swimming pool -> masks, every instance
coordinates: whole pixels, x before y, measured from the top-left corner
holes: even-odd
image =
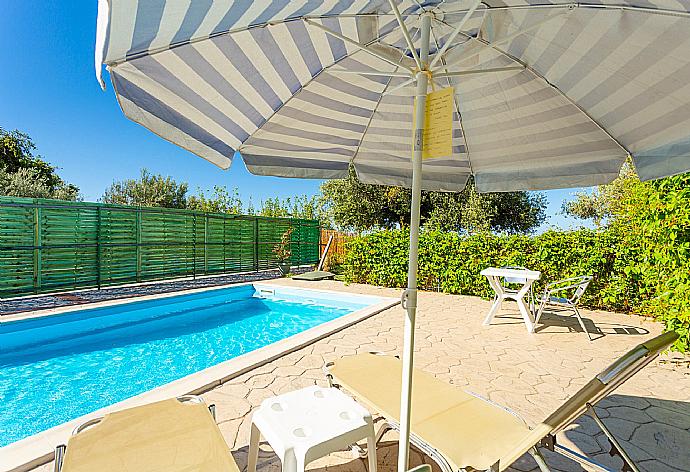
[[[349,295],[335,296],[312,290],[267,288],[257,283],[104,307],[85,309],[31,319],[0,323],[0,447],[125,399],[242,355],[379,302],[381,298]]]

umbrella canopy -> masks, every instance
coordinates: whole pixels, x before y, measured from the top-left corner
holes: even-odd
[[[407,469],[414,335],[420,190],[460,191],[472,174],[479,191],[529,190],[594,185],[612,181],[629,155],[643,180],[690,171],[690,0],[633,0],[611,3],[607,0],[573,4],[557,0],[542,4],[526,0],[400,1],[392,0],[266,1],[234,0],[164,2],[159,0],[100,0],[96,60],[99,81],[103,62],[108,68],[122,112],[154,133],[226,169],[238,151],[251,173],[304,178],[346,178],[350,164],[365,183],[412,186],[408,287],[402,299],[406,307],[398,471]],[[447,137],[433,159],[422,159],[426,141],[435,139],[429,131],[425,105],[428,89],[450,89],[447,126],[432,129]]]
[[[415,50],[413,54],[388,1],[232,1],[166,2],[147,0],[101,0],[96,64],[100,78],[101,62],[108,64],[116,94],[125,115],[159,135],[226,169],[238,150],[252,174],[310,178],[344,178],[351,162],[363,182],[409,186],[413,87],[400,87],[414,72],[421,41],[418,16],[426,10],[432,13],[430,54],[435,72],[431,81],[438,87],[455,87],[452,155],[423,162],[424,189],[459,191],[472,173],[481,192],[597,185],[612,180],[629,153],[642,179],[647,179],[686,171],[690,154],[690,0],[642,0],[572,4],[558,1],[548,5],[530,5],[523,0],[488,0],[466,15],[476,4],[465,1],[419,3],[406,0],[397,4]],[[447,77],[441,75],[458,71],[468,73]],[[350,74],[362,71],[384,75]]]

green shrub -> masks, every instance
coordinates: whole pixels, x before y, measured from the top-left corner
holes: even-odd
[[[615,260],[615,242],[609,234],[601,235],[589,230],[565,232],[550,231],[538,236],[498,236],[487,234],[460,236],[454,233],[422,232],[420,239],[419,268],[418,275],[420,287],[451,293],[490,297],[493,293],[485,277],[479,275],[482,269],[490,266],[519,265],[542,271],[542,281],[593,273],[599,276],[592,283],[592,288],[601,288],[609,282],[608,276]],[[349,243],[344,266],[346,279],[351,282],[366,283],[394,287],[402,287],[406,285],[409,236],[407,230],[387,230],[356,238]],[[620,308],[603,300],[599,290],[590,290],[583,299],[588,305],[604,308]]]
[[[690,172],[652,182],[633,181],[629,191],[625,192],[610,229],[619,235],[618,255],[615,270],[626,282],[618,286],[612,285],[618,292],[611,293],[612,298],[620,293],[630,301],[626,308],[641,315],[652,316],[664,322],[667,329],[675,331],[681,336],[676,346],[681,351],[690,351]]]
[[[541,271],[543,278],[534,286],[540,291],[546,282],[579,275],[594,275],[594,279],[582,299],[583,304],[590,307],[652,315],[664,322],[667,328],[676,330],[682,337],[675,347],[681,350],[690,350],[688,336],[689,304],[688,247],[685,243],[679,250],[660,243],[662,239],[673,237],[661,230],[659,235],[643,244],[621,228],[614,228],[605,231],[583,230],[558,232],[550,231],[537,236],[498,236],[490,234],[463,236],[453,233],[423,231],[420,237],[420,246],[418,279],[421,288],[451,293],[491,297],[493,293],[485,277],[479,275],[482,269],[491,266],[518,265]],[[355,238],[349,242],[343,268],[345,281],[393,287],[406,286],[408,255],[408,230],[386,230]]]

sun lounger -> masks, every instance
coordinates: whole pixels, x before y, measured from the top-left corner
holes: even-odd
[[[331,244],[333,240],[333,235],[331,234],[328,241],[323,253],[321,257],[318,265],[315,271],[307,272],[293,277],[294,280],[317,281],[331,279],[335,278],[335,274],[330,272],[324,271],[322,270],[325,260],[327,254],[330,248]]]
[[[426,453],[447,471],[474,470],[503,471],[527,452],[534,457],[542,471],[550,471],[538,448],[546,448],[560,453],[594,470],[609,471],[587,457],[557,443],[556,435],[585,412],[590,413],[610,440],[614,448],[633,471],[637,469],[618,442],[596,415],[592,406],[609,394],[631,376],[650,362],[677,339],[677,335],[670,331],[635,347],[594,378],[541,423],[531,428],[516,414],[506,408],[446,383],[418,369],[414,370],[411,425],[411,442]],[[327,365],[329,381],[336,386],[340,386],[381,415],[387,421],[376,436],[378,441],[387,430],[399,428],[401,363],[398,358],[370,353],[343,358]]]
[[[318,281],[322,280],[333,279],[335,276],[335,274],[330,272],[318,270],[316,271],[308,272],[292,277],[295,281],[296,280]]]
[[[55,472],[239,472],[212,414],[199,397],[188,396],[159,402],[112,413],[78,426],[66,446],[60,446],[56,449]]]

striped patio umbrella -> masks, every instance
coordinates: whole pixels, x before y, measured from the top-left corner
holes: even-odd
[[[96,53],[96,72],[102,84],[102,64],[106,65],[124,115],[162,137],[225,169],[238,153],[253,174],[322,179],[346,177],[351,165],[362,182],[412,187],[413,194],[408,287],[403,297],[406,310],[399,471],[406,470],[409,441],[409,405],[416,305],[416,277],[420,190],[461,191],[472,174],[479,192],[529,190],[595,185],[612,181],[629,155],[643,180],[690,171],[690,0],[593,0],[582,3],[530,0],[401,1],[397,0],[256,1],[246,0],[100,0]],[[437,90],[433,100],[426,95]]]

